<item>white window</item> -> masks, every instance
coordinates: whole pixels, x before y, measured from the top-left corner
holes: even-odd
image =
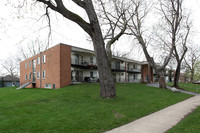
[[[133,65],[133,68],[136,69],[137,69],[137,65]]]
[[[94,77],[97,77],[97,71],[94,71],[93,74]]]
[[[40,72],[37,72],[37,79],[40,79]]]
[[[51,88],[51,84],[45,84],[45,88]]]
[[[138,79],[138,77],[135,73],[133,76],[135,76],[132,78],[137,79]]]
[[[31,61],[29,61],[29,67],[31,67]]]
[[[46,55],[43,55],[42,58],[42,63],[45,63],[46,61]]]
[[[46,77],[46,71],[43,71],[42,74],[42,78],[45,79]]]
[[[37,65],[41,64],[40,63],[40,57],[37,57]]]
[[[25,80],[27,80],[27,73],[25,76]]]
[[[93,57],[90,57],[90,64],[93,65],[93,59],[94,61]]]
[[[90,77],[93,78],[94,77],[94,73],[92,72],[90,72]]]
[[[31,80],[31,72],[29,75],[29,80]]]
[[[25,68],[27,68],[27,61],[25,64]]]

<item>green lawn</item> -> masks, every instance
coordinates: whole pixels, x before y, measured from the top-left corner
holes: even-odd
[[[14,88],[0,88],[0,133],[24,133],[22,132],[30,133],[53,133],[57,132],[74,133],[88,133],[103,132],[127,123],[171,105],[190,97],[190,95],[179,93],[174,93],[168,90],[151,87],[141,84],[117,84],[117,97],[114,99],[102,99],[99,95],[99,84],[82,84],[78,85],[74,85],[56,90],[38,89],[27,89],[17,90]]]
[[[198,93],[200,93],[200,85],[199,84],[185,83],[179,83],[179,87],[180,87],[187,91]],[[172,83],[168,83],[169,86],[172,86],[174,84]]]
[[[167,133],[200,133],[200,107],[198,108],[194,111],[195,112],[191,114],[184,119],[177,125],[168,131]]]

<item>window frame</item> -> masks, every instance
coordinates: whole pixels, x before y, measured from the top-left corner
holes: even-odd
[[[38,70],[37,75],[37,79],[40,79],[40,72]]]
[[[27,74],[25,74],[25,80],[29,79],[28,78]]]
[[[27,68],[28,64],[27,66],[27,62],[25,62],[25,68]]]
[[[138,79],[138,75],[136,74],[134,74],[133,77],[134,80],[137,80]]]
[[[44,71],[46,70],[42,71],[42,79],[45,79],[46,77],[46,71]]]
[[[94,72],[92,71],[90,71],[90,78],[94,78]]]
[[[42,63],[46,63],[46,56],[45,53],[42,57]]]
[[[29,67],[31,67],[31,63],[32,64],[30,60],[29,62]]]
[[[50,84],[45,84],[45,88],[51,88],[52,85]]]
[[[40,57],[37,57],[37,65],[40,65]]]
[[[133,66],[133,69],[137,69],[137,65],[135,63]]]
[[[29,73],[29,80],[31,80],[31,73]]]

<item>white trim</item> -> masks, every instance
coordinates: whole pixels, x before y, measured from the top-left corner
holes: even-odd
[[[51,88],[51,84],[45,84],[45,88]]]
[[[29,79],[28,78],[27,74],[25,74],[25,80]]]
[[[37,75],[37,79],[40,79],[40,72],[38,70]]]
[[[40,57],[37,57],[37,65],[41,64],[40,63]]]
[[[43,55],[42,58],[42,63],[46,63],[46,55]]]
[[[25,62],[25,68],[27,68],[27,62]]]
[[[45,79],[46,77],[46,71],[42,71],[42,79]]]

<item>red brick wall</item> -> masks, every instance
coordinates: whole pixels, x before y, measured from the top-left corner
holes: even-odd
[[[63,87],[71,84],[71,47],[69,46],[64,45],[60,45],[60,87]]]
[[[29,73],[32,72],[32,65],[33,65],[32,63],[30,68],[29,65],[29,61],[36,59],[36,88],[45,88],[45,84],[51,84],[51,88],[53,88],[53,84],[55,84],[55,88],[60,88],[69,85],[71,82],[71,48],[70,46],[59,44],[61,45],[57,45],[41,53],[40,64],[40,65],[37,65],[37,57],[40,57],[40,54],[39,54],[24,61],[20,63],[20,83],[21,85],[28,82],[32,82],[32,78],[30,81],[29,79]],[[44,80],[42,77],[42,71],[46,71],[46,77]],[[42,63],[42,56],[45,55],[46,55],[46,62],[44,63]],[[37,72],[38,72],[40,71],[40,79],[39,79],[37,79]],[[25,80],[25,74],[27,74],[28,76],[28,80]],[[32,84],[27,87],[28,88],[33,88]],[[27,61],[27,68],[25,68],[25,64]],[[40,66],[41,64],[41,72],[40,70]],[[40,80],[41,79],[41,86],[40,84]]]
[[[57,45],[51,48],[46,51],[42,52],[42,56],[45,55],[46,55],[46,63],[42,63],[41,62],[42,67],[42,71],[47,71],[46,72],[46,78],[44,79],[40,78],[42,79],[42,88],[45,88],[45,84],[51,84],[51,86],[52,88],[54,83],[56,87],[56,88],[60,88],[60,45]],[[41,78],[42,76],[42,72],[41,73]],[[42,62],[42,60],[40,61]]]
[[[142,82],[146,82],[146,77],[149,73],[148,72],[149,67],[148,69],[148,64],[144,64],[146,65],[142,65],[141,68],[141,78]],[[153,70],[151,66],[150,69],[150,81],[153,82]]]
[[[22,85],[26,83],[32,82],[32,75],[33,77],[32,70],[32,64],[33,66],[32,60],[37,59],[37,57],[40,57],[40,54],[37,55],[32,57],[26,60],[21,62],[20,65],[20,85]],[[37,65],[37,61],[36,63],[36,72],[39,71],[39,66]],[[36,84],[38,85],[40,83],[37,78],[36,76]],[[27,88],[31,88],[33,87],[32,84],[27,87]],[[29,75],[31,72],[31,80],[29,80]],[[29,67],[29,61],[31,61],[31,67]],[[27,80],[25,80],[25,76],[27,73]],[[27,63],[27,68],[25,68],[25,63]]]

